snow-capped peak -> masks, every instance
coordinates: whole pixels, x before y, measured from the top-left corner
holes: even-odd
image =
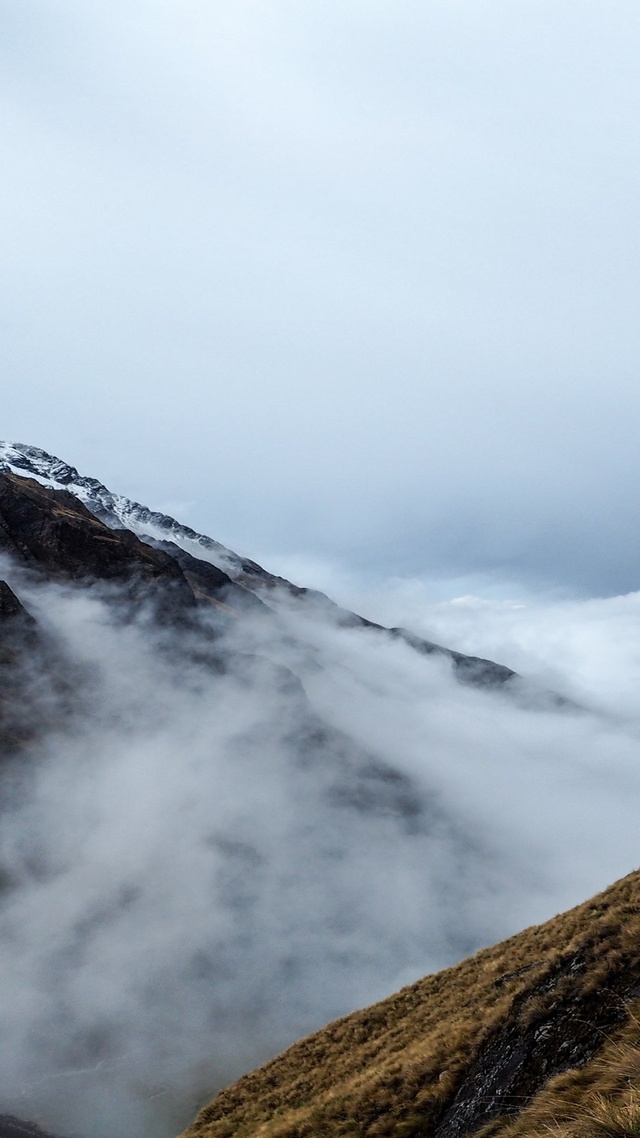
[[[255,562],[241,557],[215,540],[180,523],[172,517],[112,492],[97,479],[80,475],[76,468],[36,447],[0,440],[0,471],[34,478],[41,484],[53,490],[66,490],[80,500],[98,518],[112,529],[128,529],[152,545],[156,542],[170,542],[201,561],[207,561],[217,566],[236,582],[260,594],[262,586],[268,586],[271,605],[278,594],[288,599],[303,597],[305,604],[340,624],[350,627],[366,627],[404,641],[421,654],[436,653],[450,658],[460,679],[473,685],[492,686],[504,684],[516,675],[511,669],[477,657],[469,657],[417,636],[401,628],[387,629],[338,606],[322,593],[297,586],[268,572]]]
[[[193,553],[197,551],[199,557],[213,562],[232,575],[244,572],[260,575],[264,573],[260,566],[244,559],[213,539],[181,524],[174,518],[133,501],[126,497],[112,492],[97,479],[80,475],[76,468],[37,447],[0,440],[0,470],[34,478],[41,484],[55,490],[64,489],[82,501],[93,514],[113,529],[127,528],[142,538],[146,537],[173,542]]]

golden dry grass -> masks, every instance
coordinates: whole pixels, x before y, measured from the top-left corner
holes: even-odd
[[[502,1115],[478,1130],[484,1137],[519,1138],[554,1134],[559,1138],[616,1138],[635,1133],[640,1083],[640,998],[635,998],[634,985],[640,985],[640,872],[633,873],[588,902],[540,926],[531,928],[440,973],[425,978],[376,1005],[343,1018],[300,1042],[261,1068],[241,1078],[206,1106],[182,1138],[426,1138],[435,1131],[482,1048],[508,1024],[524,1033],[555,1014],[564,1000],[576,1007],[596,1007],[601,1000],[620,1004],[618,1023],[598,1034],[595,1053],[584,1063],[544,1081],[519,1102],[507,1097]],[[583,962],[576,974],[564,970],[567,962],[579,958]]]

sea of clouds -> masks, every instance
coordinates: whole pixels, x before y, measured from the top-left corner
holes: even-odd
[[[217,1088],[306,1033],[482,946],[576,903],[637,866],[640,792],[640,595],[585,601],[543,600],[433,602],[426,584],[404,581],[351,596],[366,615],[516,668],[525,679],[512,694],[462,686],[444,657],[426,657],[372,629],[339,627],[323,607],[272,594],[274,617],[205,618],[202,629],[176,632],[124,616],[113,593],[35,583],[6,565],[5,574],[60,653],[60,672],[73,677],[72,712],[33,744],[7,782],[0,838],[0,994],[4,1011],[0,1065],[0,1107],[65,1135],[105,1138],[171,1138]],[[574,702],[556,707],[543,697],[549,687]],[[36,706],[45,681],[34,676]]]

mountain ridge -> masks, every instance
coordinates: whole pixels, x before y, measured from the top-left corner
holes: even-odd
[[[319,591],[298,586],[283,578],[270,573],[256,562],[242,557],[215,540],[197,532],[173,518],[112,492],[97,479],[80,475],[76,468],[38,448],[29,445],[0,441],[0,471],[34,478],[50,489],[66,491],[81,501],[92,514],[109,527],[131,529],[146,544],[161,545],[171,554],[171,544],[182,549],[182,558],[186,554],[198,560],[193,548],[214,558],[213,564],[228,576],[233,583],[265,601],[271,593],[281,590],[289,596],[318,606],[334,619],[346,626],[367,628],[403,641],[419,653],[440,655],[450,659],[460,681],[482,686],[499,687],[519,679],[517,673],[503,664],[462,653],[426,639],[399,627],[388,628],[343,608]],[[185,550],[180,541],[192,547]],[[564,703],[559,697],[551,697]]]

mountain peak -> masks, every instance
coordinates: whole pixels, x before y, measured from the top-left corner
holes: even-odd
[[[198,561],[209,561],[233,580],[235,584],[272,603],[278,593],[318,608],[330,619],[343,626],[362,627],[403,641],[419,653],[440,655],[450,660],[459,681],[477,686],[499,687],[519,678],[512,669],[490,660],[460,653],[401,628],[389,629],[341,607],[317,590],[301,587],[270,573],[257,563],[239,555],[208,536],[197,532],[173,518],[111,491],[97,479],[80,475],[75,467],[37,447],[0,440],[0,471],[33,478],[50,490],[64,490],[82,502],[89,512],[111,529],[129,529],[143,541],[182,559],[183,569],[198,571],[196,566],[186,566],[184,553]]]
[[[122,495],[112,492],[96,478],[81,475],[75,467],[39,448],[29,445],[0,440],[0,469],[33,478],[52,489],[66,489],[85,504],[91,512],[113,528],[128,528],[139,534],[143,533],[167,540],[182,538],[217,553],[223,559],[227,558],[240,567],[241,559],[221,544],[181,523],[169,515],[151,509]]]

